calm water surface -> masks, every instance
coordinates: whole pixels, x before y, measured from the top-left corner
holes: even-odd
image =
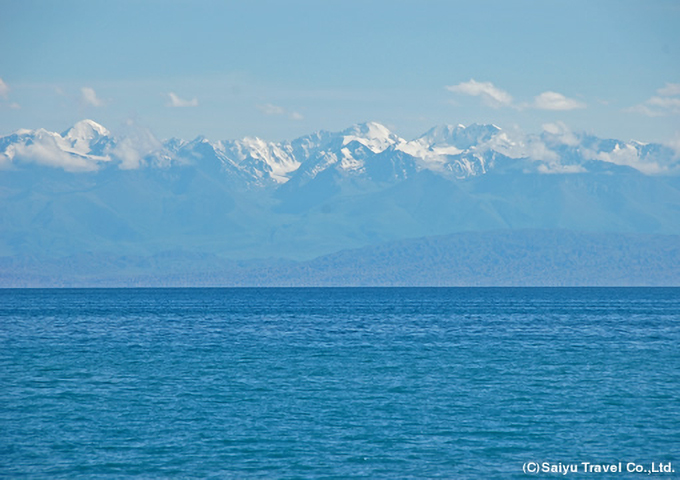
[[[0,478],[531,478],[522,472],[524,462],[604,462],[671,463],[680,474],[680,289],[152,289],[0,290]],[[585,478],[650,478],[650,475],[589,475]],[[652,474],[651,478],[678,478],[678,474]]]

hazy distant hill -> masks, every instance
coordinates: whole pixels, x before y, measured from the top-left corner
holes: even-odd
[[[579,286],[680,285],[680,236],[659,236],[632,234],[590,233],[578,233],[563,231],[499,231],[465,233],[401,241],[378,246],[340,252],[287,268],[279,268],[269,276],[268,282],[282,284],[335,285],[418,286]]]
[[[33,258],[0,259],[0,286],[680,286],[680,236],[599,233],[577,233],[562,231],[500,231],[464,233],[408,240],[344,251],[301,262],[270,260],[235,262],[212,255],[169,252],[148,257],[100,255],[77,255],[59,259]]]

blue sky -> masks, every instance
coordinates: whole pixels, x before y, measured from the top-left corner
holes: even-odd
[[[44,128],[61,131],[82,118],[91,118],[114,131],[130,120],[150,128],[159,138],[206,136],[212,140],[257,136],[270,140],[290,139],[319,129],[340,130],[356,122],[379,121],[409,139],[437,124],[494,123],[502,127],[538,132],[543,124],[561,121],[571,128],[605,137],[680,143],[680,3],[675,0],[617,1],[334,1],[60,1],[0,1],[0,136],[21,128]]]

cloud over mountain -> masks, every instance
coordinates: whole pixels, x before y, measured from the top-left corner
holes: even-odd
[[[660,145],[597,139],[588,135],[574,133],[563,123],[545,124],[541,135],[527,134],[517,131],[507,132],[493,125],[449,126],[436,127],[410,142],[398,136],[382,125],[372,122],[353,126],[341,132],[321,132],[290,141],[274,143],[255,138],[213,142],[201,137],[191,142],[181,140],[159,141],[149,130],[131,123],[114,135],[102,126],[91,120],[83,120],[62,134],[40,130],[35,131],[23,130],[1,139],[0,152],[5,164],[35,163],[64,169],[68,171],[89,171],[112,167],[127,170],[156,165],[205,161],[210,157],[217,159],[222,168],[231,169],[243,183],[255,185],[281,184],[297,177],[304,178],[318,176],[323,170],[332,169],[347,175],[366,175],[375,171],[376,165],[394,161],[406,162],[413,171],[429,170],[439,175],[463,178],[489,173],[498,167],[500,155],[504,158],[504,168],[547,173],[587,172],[593,167],[593,161],[628,166],[646,174],[672,174],[678,170],[678,162],[673,149]]]
[[[10,89],[8,85],[6,84],[2,78],[0,78],[0,97],[7,99]]]
[[[576,100],[568,98],[557,92],[548,91],[542,93],[535,98],[533,105],[535,108],[545,110],[571,110],[585,108],[585,104]]]
[[[671,115],[680,115],[680,84],[674,83],[666,83],[664,87],[657,89],[657,95],[651,97],[643,103],[634,106],[628,109],[629,112],[640,113],[649,117],[659,117]]]
[[[167,104],[168,107],[194,107],[198,106],[198,99],[194,98],[190,100],[183,99],[173,92],[168,92],[169,101]]]
[[[94,89],[90,87],[81,87],[81,100],[87,105],[95,107],[101,107],[105,105],[104,101],[98,97]]]
[[[485,105],[493,108],[508,107],[516,108],[520,110],[528,108],[543,110],[563,111],[586,108],[586,104],[553,91],[547,91],[537,95],[531,103],[516,103],[511,95],[507,92],[499,88],[490,82],[481,82],[471,79],[469,81],[446,87],[447,91],[462,95],[480,97]]]
[[[262,114],[269,116],[286,116],[292,120],[300,121],[304,119],[303,115],[296,111],[288,111],[280,106],[269,103],[255,105],[256,107]]]
[[[480,82],[472,79],[467,82],[463,82],[456,85],[448,86],[445,88],[454,93],[480,97],[486,105],[496,108],[504,106],[510,106],[513,101],[512,96],[507,92],[496,87],[490,82]]]

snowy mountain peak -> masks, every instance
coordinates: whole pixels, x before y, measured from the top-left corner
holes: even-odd
[[[194,138],[194,139],[187,143],[192,145],[205,144],[209,144],[211,143],[208,138],[202,135],[198,135],[198,136]]]
[[[352,126],[341,132],[346,135],[352,135],[361,136],[369,138],[386,138],[394,134],[388,129],[388,128],[381,124],[376,122],[364,122]]]
[[[262,179],[268,178],[278,184],[287,183],[290,173],[296,171],[301,163],[291,154],[290,149],[286,144],[279,144],[268,142],[257,137],[246,137],[239,141],[225,142],[225,154],[230,157],[235,164],[258,179],[258,183],[263,183]]]
[[[459,149],[467,149],[474,145],[488,141],[497,134],[501,132],[500,128],[492,124],[478,125],[480,124],[473,124],[467,127],[461,124],[456,126],[448,125],[436,126],[417,139],[420,143],[432,146],[453,146]]]
[[[256,149],[266,149],[268,145],[268,142],[255,136],[247,136],[242,138],[238,143],[246,147]]]
[[[213,142],[202,136],[188,142],[175,139],[160,143],[149,130],[138,127],[120,131],[114,138],[106,128],[91,120],[82,120],[62,134],[42,129],[22,130],[0,138],[0,169],[11,169],[23,164],[35,164],[71,171],[95,171],[108,168],[129,169],[158,166],[191,165],[223,172],[248,186],[277,186],[295,180],[291,185],[303,184],[327,170],[343,177],[405,178],[413,172],[427,170],[446,177],[461,179],[493,172],[548,173],[567,173],[634,170],[650,175],[680,175],[680,163],[675,150],[661,144],[623,141],[572,132],[563,124],[545,125],[543,133],[530,135],[517,131],[503,131],[493,124],[439,125],[412,141],[405,141],[380,123],[370,122],[355,125],[341,132],[320,131],[288,142],[268,142],[256,137],[247,137],[241,140]]]
[[[88,141],[101,136],[110,136],[111,134],[106,128],[90,119],[86,119],[78,122],[62,134],[62,137],[75,140],[88,140]]]
[[[110,137],[110,132],[103,126],[89,119],[85,119],[76,123],[61,135],[69,146],[73,153],[85,155],[92,152],[97,142],[104,140]],[[96,152],[101,154],[101,151]]]
[[[379,153],[385,150],[395,144],[403,143],[405,141],[393,133],[385,126],[376,122],[368,122],[357,124],[347,129],[342,132],[343,138],[343,146],[355,141],[365,146],[375,153]]]

